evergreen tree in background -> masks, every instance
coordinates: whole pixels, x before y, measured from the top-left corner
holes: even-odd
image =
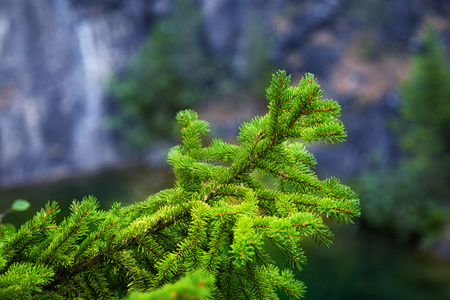
[[[346,224],[360,214],[357,194],[334,178],[320,180],[314,172],[315,159],[306,149],[305,144],[321,141],[327,143],[342,142],[346,135],[343,124],[339,121],[340,107],[336,101],[323,99],[319,84],[311,73],[304,76],[297,87],[290,87],[290,77],[280,70],[273,77],[266,94],[269,104],[269,112],[264,116],[255,118],[241,126],[236,146],[215,138],[209,146],[203,146],[201,138],[208,132],[208,123],[199,119],[193,110],[184,110],[175,117],[182,128],[183,144],[169,150],[168,161],[173,166],[176,177],[175,186],[151,196],[147,200],[125,207],[115,203],[109,211],[99,210],[96,199],[89,197],[71,204],[71,214],[58,224],[54,221],[59,209],[56,203],[49,203],[14,234],[0,227],[0,299],[114,299],[126,297],[130,299],[278,299],[277,293],[283,293],[294,299],[302,297],[306,291],[303,283],[294,278],[294,269],[300,270],[307,259],[301,245],[303,238],[312,237],[318,242],[330,245],[333,235],[323,218],[334,218]],[[266,242],[275,245],[286,259],[287,267],[280,271],[265,246]],[[272,188],[265,187],[260,181],[261,176],[271,177],[278,183]]]
[[[143,47],[122,73],[111,77],[108,88],[115,101],[115,109],[109,118],[108,126],[119,135],[128,149],[134,151],[144,150],[154,142],[162,138],[173,137],[176,132],[176,126],[170,121],[172,116],[182,109],[197,107],[206,99],[228,95],[243,101],[247,98],[263,99],[265,85],[274,71],[267,49],[271,49],[271,43],[262,29],[261,21],[256,14],[251,16],[249,25],[245,32],[246,40],[239,66],[232,67],[232,58],[211,53],[207,54],[201,42],[201,17],[199,9],[193,1],[182,1],[173,6],[170,14],[156,21]]]
[[[161,137],[174,136],[176,132],[175,126],[167,120],[169,116],[173,116],[180,110],[196,106],[205,95],[202,85],[206,81],[208,71],[203,64],[202,52],[198,43],[200,19],[199,13],[190,1],[183,1],[178,5],[174,6],[173,12],[155,23],[152,31],[138,55],[129,63],[124,73],[111,78],[109,85],[109,91],[117,101],[118,106],[117,111],[109,118],[109,124],[112,129],[116,129],[123,138],[126,146],[133,150],[142,150]]]
[[[402,87],[402,99],[400,110],[402,123],[400,127],[400,146],[408,156],[405,164],[409,171],[426,175],[421,179],[431,182],[448,183],[450,179],[449,169],[450,165],[450,69],[444,48],[441,42],[437,31],[430,26],[423,37],[420,51],[413,55],[412,67],[407,80]]]
[[[392,230],[401,241],[410,241],[416,238],[421,245],[427,247],[432,245],[436,240],[440,239],[445,224],[450,222],[448,203],[450,195],[449,183],[450,179],[450,103],[450,70],[444,47],[440,41],[438,32],[433,27],[428,27],[423,36],[420,48],[413,54],[411,68],[407,79],[401,89],[401,101],[399,118],[393,122],[393,128],[399,137],[399,147],[403,152],[404,156],[396,169],[368,173],[358,178],[355,185],[358,189],[359,194],[365,199],[363,206],[364,218],[372,226]]]
[[[263,99],[265,84],[270,79],[274,69],[269,57],[267,49],[271,49],[271,44],[262,28],[262,23],[257,14],[251,16],[249,25],[245,32],[246,40],[243,51],[240,56],[238,65],[234,58],[208,53],[201,41],[201,14],[194,1],[182,1],[172,7],[172,12],[155,23],[151,32],[140,52],[127,66],[122,74],[117,74],[111,78],[108,88],[116,103],[116,111],[109,117],[109,127],[117,132],[129,150],[144,150],[152,143],[162,138],[173,137],[176,132],[176,125],[169,121],[177,112],[183,109],[197,107],[206,99],[227,95],[243,101],[253,98]]]

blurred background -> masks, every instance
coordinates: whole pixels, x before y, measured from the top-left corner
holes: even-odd
[[[57,201],[62,209],[62,219],[71,200],[94,194],[106,210],[113,202],[132,203],[173,184],[172,173],[166,162],[167,149],[180,142],[174,117],[178,110],[192,108],[211,124],[211,136],[233,141],[241,123],[266,112],[265,90],[273,73],[284,68],[296,83],[306,71],[316,75],[327,97],[337,100],[343,106],[342,118],[348,132],[348,140],[340,145],[314,145],[309,148],[318,161],[317,169],[320,179],[335,175],[358,192],[361,200],[362,216],[352,225],[330,224],[337,236],[330,249],[305,240],[305,249],[310,262],[296,276],[308,285],[306,299],[450,299],[450,81],[450,2],[445,0],[177,0],[32,0],[0,1],[0,213],[7,210],[16,199],[26,199],[32,204],[28,211],[6,215],[1,222],[20,226],[48,201]]]

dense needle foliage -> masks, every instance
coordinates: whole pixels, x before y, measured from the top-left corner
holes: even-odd
[[[147,200],[125,207],[115,203],[109,211],[99,210],[97,202],[92,196],[72,203],[72,213],[58,225],[54,219],[59,210],[56,203],[49,203],[31,220],[22,226],[16,234],[8,235],[3,231],[0,244],[0,299],[111,299],[125,297],[136,299],[278,299],[277,293],[284,293],[293,299],[303,297],[305,290],[304,284],[294,278],[293,271],[301,268],[305,261],[305,254],[301,247],[301,240],[309,236],[329,246],[333,235],[322,217],[332,217],[346,223],[359,215],[359,200],[354,192],[334,178],[319,180],[313,170],[315,163],[313,155],[306,150],[305,144],[318,141],[333,143],[342,141],[346,135],[343,125],[338,119],[340,108],[337,102],[323,99],[319,84],[311,74],[307,74],[296,87],[290,87],[290,78],[280,70],[273,77],[266,94],[269,101],[269,113],[262,117],[257,117],[241,126],[236,146],[215,138],[208,146],[202,146],[202,138],[208,131],[208,123],[199,119],[193,110],[184,110],[177,115],[177,120],[182,126],[183,144],[170,149],[168,160],[173,167],[176,177],[175,187],[150,196]],[[271,243],[280,249],[287,261],[287,268],[280,271],[266,250],[265,243]],[[260,182],[261,174],[275,179],[278,184],[270,190]]]

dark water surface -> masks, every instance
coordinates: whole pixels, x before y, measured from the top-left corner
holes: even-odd
[[[335,238],[332,247],[318,246],[311,241],[305,245],[306,256],[308,257],[308,263],[297,277],[304,282],[308,287],[306,299],[362,299],[366,300],[377,299],[409,300],[430,299],[450,299],[450,261],[440,260],[424,252],[405,245],[398,245],[390,236],[386,236],[381,233],[376,234],[364,228],[360,228],[356,225],[340,225],[334,227]]]
[[[390,238],[379,233],[374,233],[355,224],[353,225],[333,225],[333,231],[336,235],[333,245],[328,248],[323,245],[319,246],[310,240],[303,241],[308,262],[303,271],[297,273],[297,278],[307,285],[306,299],[384,299],[407,300],[434,299],[450,299],[450,262],[439,260],[409,247],[398,245]],[[58,201],[61,211],[59,222],[69,211],[69,206],[73,199],[81,200],[84,196],[93,195],[99,200],[101,209],[108,209],[113,202],[120,202],[124,205],[146,199],[149,195],[172,186],[174,179],[171,171],[165,170],[156,171],[141,167],[106,171],[101,174],[19,189],[0,191],[0,212],[5,210],[16,199],[20,198],[28,200],[32,206],[27,212],[7,215],[2,222],[18,226],[28,220],[48,201]],[[280,299],[288,299],[281,294]],[[284,265],[280,260],[280,268]]]
[[[59,215],[61,221],[70,211],[69,207],[73,200],[81,200],[86,196],[92,195],[99,201],[101,209],[108,210],[114,202],[119,202],[125,205],[144,200],[149,196],[163,189],[169,188],[173,186],[174,178],[171,170],[154,170],[144,167],[132,167],[134,168],[108,170],[101,173],[89,176],[68,179],[50,183],[15,189],[7,190],[0,190],[0,213],[8,208],[15,199],[25,199],[31,203],[31,207],[27,212],[10,214],[3,219],[3,223],[11,223],[18,226],[28,220],[48,202],[53,201],[58,202],[61,211]]]

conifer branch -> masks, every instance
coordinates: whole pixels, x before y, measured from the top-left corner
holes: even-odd
[[[173,166],[176,179],[175,186],[151,196],[147,200],[125,207],[116,204],[108,211],[99,210],[97,200],[90,196],[71,205],[72,213],[57,225],[53,219],[58,211],[56,204],[49,204],[13,236],[0,232],[0,295],[25,295],[36,298],[59,299],[76,297],[86,299],[113,299],[125,293],[136,299],[158,299],[169,295],[195,299],[277,299],[276,291],[283,291],[293,300],[304,296],[304,284],[294,279],[290,268],[301,269],[307,258],[299,242],[306,237],[313,237],[316,241],[330,245],[333,235],[322,218],[333,217],[344,222],[350,222],[359,215],[359,201],[355,193],[335,179],[320,180],[314,173],[315,160],[304,144],[320,141],[333,143],[343,141],[346,134],[339,120],[340,106],[332,100],[322,100],[320,86],[311,74],[307,74],[300,82],[298,87],[290,87],[290,77],[278,70],[266,91],[269,110],[267,115],[255,118],[240,127],[237,146],[216,138],[206,147],[202,145],[202,138],[209,130],[209,125],[190,110],[180,112],[176,118],[182,128],[182,145],[171,148],[167,161]],[[270,240],[284,255],[289,269],[279,271],[263,244]],[[278,183],[278,187],[272,188],[265,185],[256,173],[266,175]]]

